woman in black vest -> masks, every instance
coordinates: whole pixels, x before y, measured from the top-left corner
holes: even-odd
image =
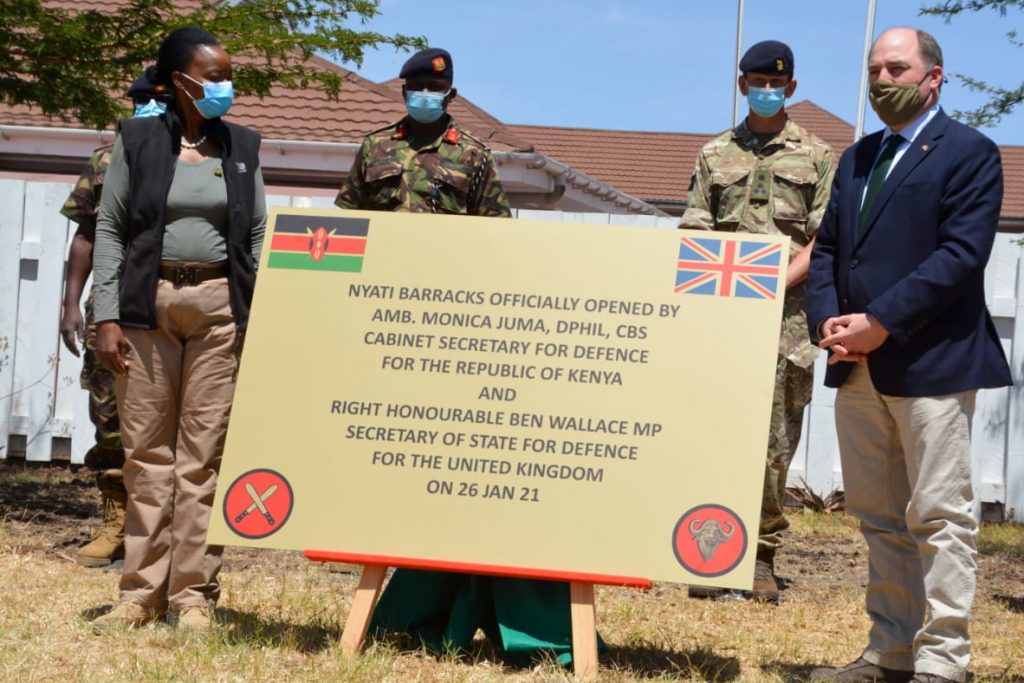
[[[96,632],[138,626],[176,612],[179,627],[208,629],[218,595],[222,548],[205,543],[234,387],[237,359],[245,330],[266,219],[264,190],[258,155],[259,134],[221,120],[233,101],[230,57],[212,35],[190,27],[170,34],[162,43],[157,62],[158,79],[174,94],[174,102],[161,117],[123,121],[107,175],[98,218],[94,262],[97,356],[118,377],[117,394],[126,459],[124,474],[128,495],[124,566],[120,584],[120,603],[93,622]]]

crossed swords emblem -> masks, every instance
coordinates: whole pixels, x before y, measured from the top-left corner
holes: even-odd
[[[264,504],[278,489],[278,484],[273,484],[266,489],[262,494],[258,494],[254,486],[250,483],[245,483],[244,487],[252,502],[234,521],[238,524],[249,514],[257,510],[265,517],[269,525],[275,525],[274,519]]]

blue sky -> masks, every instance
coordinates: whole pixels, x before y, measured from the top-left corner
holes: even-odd
[[[459,91],[506,123],[635,130],[712,133],[729,127],[731,119],[736,20],[736,0],[381,0],[381,16],[366,26],[374,31],[425,35],[432,44],[452,51]],[[762,39],[779,39],[794,49],[798,87],[793,101],[809,99],[851,123],[855,122],[867,0],[746,0],[743,49]],[[965,13],[948,24],[941,19],[917,16],[920,0],[878,0],[876,35],[888,26],[911,25],[933,33],[943,48],[947,73],[962,72],[1008,88],[1017,87],[1024,73],[1024,49],[1013,46],[1004,34],[1017,28],[1024,38],[1024,12],[1012,11],[1002,18],[997,12]],[[369,53],[358,73],[377,82],[395,77],[407,56],[387,48]],[[1019,108],[996,128],[982,129],[999,144],[1024,145],[1024,108]],[[972,108],[985,100],[982,96],[968,92],[952,75],[941,100],[947,111]],[[882,127],[868,107],[867,132]]]

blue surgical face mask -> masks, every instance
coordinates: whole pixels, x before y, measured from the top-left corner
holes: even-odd
[[[763,88],[749,87],[749,89],[747,97],[750,109],[756,114],[762,117],[767,118],[772,116],[778,112],[784,106],[785,98],[785,87],[775,88]]]
[[[444,102],[449,92],[442,93],[430,91],[407,91],[406,98],[406,105],[408,113],[415,121],[425,124],[436,122],[444,113],[445,107]]]
[[[233,86],[230,80],[214,82],[209,81],[199,82],[183,73],[186,78],[203,87],[204,95],[202,99],[196,99],[186,91],[198,111],[204,118],[209,119],[217,118],[227,113],[233,102]]]
[[[134,118],[141,118],[157,116],[164,114],[166,111],[166,104],[155,99],[150,99],[146,104],[137,104],[135,108]]]

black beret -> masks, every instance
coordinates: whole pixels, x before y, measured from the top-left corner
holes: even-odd
[[[448,51],[438,48],[427,48],[415,54],[406,61],[401,70],[399,77],[405,79],[416,76],[435,76],[451,80],[453,76],[453,66],[451,57]]]
[[[770,40],[757,43],[748,49],[739,63],[739,70],[744,74],[752,72],[775,75],[785,75],[792,76],[794,72],[794,60],[792,50],[785,44],[779,41]]]
[[[155,99],[166,102],[173,100],[173,96],[167,87],[162,84],[158,83],[156,65],[150,65],[144,69],[143,74],[135,80],[126,92],[126,96],[132,98],[148,98]]]

